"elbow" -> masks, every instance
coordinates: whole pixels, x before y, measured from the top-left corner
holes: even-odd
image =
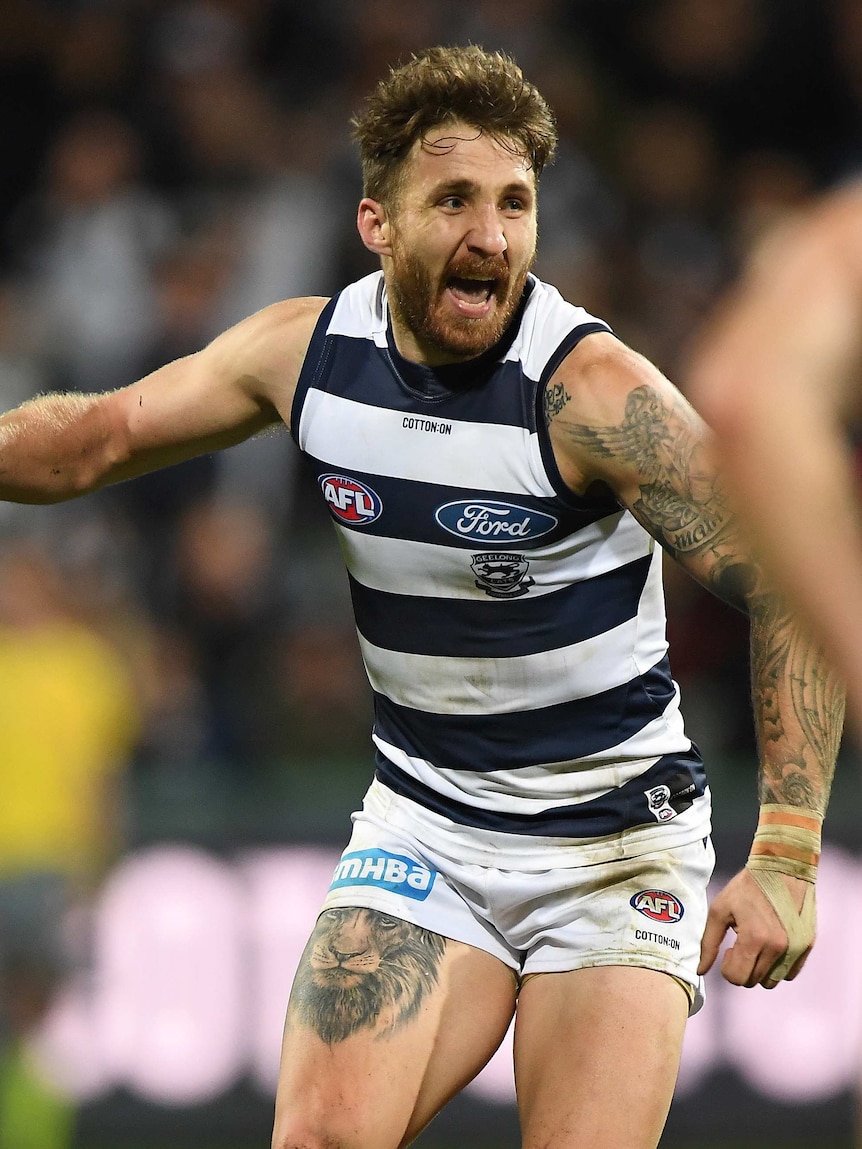
[[[84,460],[67,481],[69,492],[66,498],[73,498],[96,491],[122,479],[125,475],[126,468],[130,460],[130,452],[120,449],[115,443],[111,443]]]
[[[17,503],[48,505],[67,501],[112,482],[130,455],[130,434],[116,403],[106,396],[57,394],[38,397],[0,418],[0,498]]]
[[[719,598],[745,615],[750,617],[752,604],[758,581],[758,574],[756,569],[750,562],[739,559],[721,566],[714,576],[714,590]]]
[[[103,441],[83,448],[77,457],[63,462],[58,461],[52,464],[48,481],[33,501],[45,504],[53,504],[69,501],[100,489],[122,478],[124,466],[128,463],[130,453],[122,448],[115,437],[106,437]]]
[[[58,463],[56,477],[63,492],[61,499],[74,498],[100,489],[122,478],[131,459],[131,431],[124,417],[124,409],[115,399],[122,393],[114,392],[98,399],[89,410],[88,417],[91,421],[89,432],[82,435],[78,453],[69,459],[64,472]]]

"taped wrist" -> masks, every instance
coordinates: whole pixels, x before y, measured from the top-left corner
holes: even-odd
[[[777,915],[788,937],[788,947],[769,972],[768,979],[777,983],[789,974],[798,960],[813,944],[816,925],[815,893],[814,886],[820,854],[822,819],[791,806],[767,803],[762,809],[747,868]],[[805,894],[801,910],[797,911],[782,873],[811,883]]]
[[[800,957],[810,949],[814,941],[816,926],[815,888],[813,884],[806,886],[801,910],[797,911],[789,891],[780,873],[773,871],[756,869],[751,871],[753,878],[770,903],[787,934],[788,944],[784,952],[771,968],[767,976],[770,981],[779,982],[789,974]]]
[[[817,870],[821,848],[821,834],[822,818],[807,812],[802,812],[796,807],[777,804],[765,804],[761,809],[758,825],[747,866],[752,871],[769,871],[783,873],[812,883],[816,882]]]

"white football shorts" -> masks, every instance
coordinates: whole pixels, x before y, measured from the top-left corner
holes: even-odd
[[[541,870],[507,867],[505,855],[494,859],[494,865],[462,862],[412,838],[402,826],[392,826],[386,816],[391,802],[404,803],[375,782],[353,820],[353,834],[336,868],[323,908],[368,907],[486,951],[508,965],[520,979],[533,974],[609,965],[630,965],[665,972],[691,987],[692,1014],[703,1004],[703,982],[696,972],[707,911],[707,887],[715,862],[710,838],[618,860],[572,866],[572,844],[566,843],[566,866]]]

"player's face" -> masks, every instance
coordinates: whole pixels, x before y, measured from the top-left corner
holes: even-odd
[[[406,165],[401,193],[390,217],[390,253],[383,260],[397,343],[404,356],[434,365],[474,357],[491,347],[503,334],[520,300],[527,275],[535,257],[537,232],[535,179],[527,159],[469,125],[458,122],[437,127],[416,145]]]

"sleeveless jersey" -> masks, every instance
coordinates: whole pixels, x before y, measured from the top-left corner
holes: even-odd
[[[543,384],[582,337],[608,328],[531,275],[519,310],[502,341],[478,359],[435,370],[402,359],[393,342],[382,272],[353,283],[327,304],[316,326],[298,383],[290,424],[296,441],[313,463],[346,560],[359,641],[375,702],[376,778],[409,803],[427,832],[454,832],[461,840],[545,857],[548,848],[591,843],[596,860],[691,841],[709,831],[709,800],[701,758],[685,733],[668,661],[660,547],[612,496],[578,497],[565,486],[556,467],[542,411]]]

